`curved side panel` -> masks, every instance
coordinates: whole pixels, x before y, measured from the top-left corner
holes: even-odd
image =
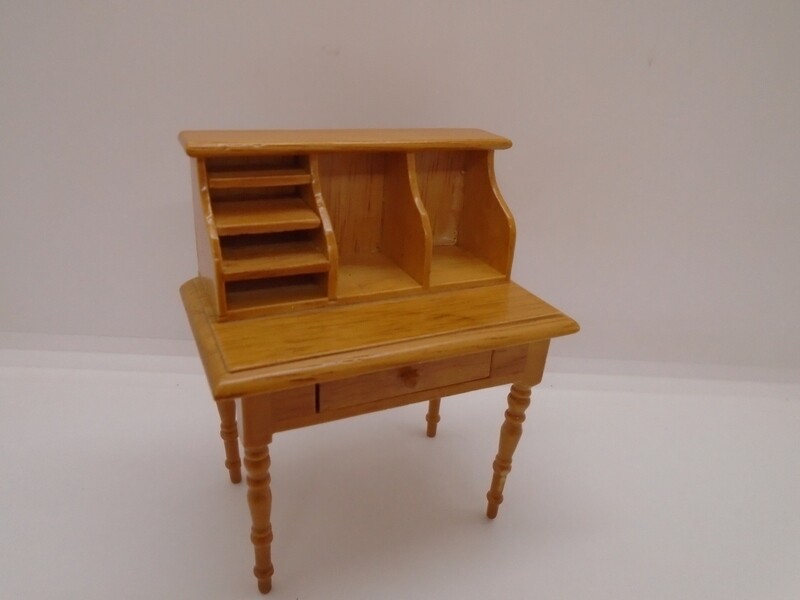
[[[465,172],[465,196],[459,230],[458,244],[467,249],[509,278],[512,264],[516,234],[515,222],[498,188],[494,174],[493,151],[471,153],[467,161]]]
[[[194,214],[196,246],[199,274],[203,290],[211,300],[216,316],[224,315],[227,310],[221,264],[221,249],[211,207],[205,164],[201,159],[192,159],[193,210]]]
[[[320,181],[319,161],[317,155],[311,155],[308,159],[308,165],[311,176],[311,188],[313,196],[314,208],[320,218],[322,225],[322,232],[320,236],[321,245],[325,247],[326,254],[330,263],[327,286],[327,294],[329,299],[335,299],[337,286],[339,261],[338,254],[338,248],[331,220],[325,204]]]

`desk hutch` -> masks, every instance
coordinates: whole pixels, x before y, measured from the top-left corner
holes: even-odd
[[[275,433],[427,400],[427,435],[436,435],[441,397],[502,384],[512,384],[489,491],[487,517],[495,518],[530,399],[531,387],[541,380],[550,339],[578,331],[578,323],[510,280],[516,233],[514,220],[498,189],[493,168],[494,150],[510,148],[510,140],[473,128],[409,130],[185,131],[178,136],[191,162],[199,275],[181,286],[182,298],[221,420],[221,430],[231,482],[242,481],[238,437],[241,428],[258,587],[265,594],[272,586],[269,455],[267,447]]]

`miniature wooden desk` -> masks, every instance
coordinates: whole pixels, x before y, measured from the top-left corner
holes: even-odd
[[[236,484],[241,478],[235,399],[241,399],[241,427],[258,586],[264,594],[272,588],[269,447],[273,433],[428,400],[427,434],[435,436],[441,397],[502,384],[512,384],[489,491],[487,516],[496,516],[533,385],[541,381],[550,339],[578,331],[575,321],[509,280],[515,237],[514,222],[493,178],[493,150],[511,146],[509,140],[478,130],[343,130],[321,131],[182,132],[181,143],[192,158],[199,276],[181,286],[181,294],[220,416],[229,477]]]

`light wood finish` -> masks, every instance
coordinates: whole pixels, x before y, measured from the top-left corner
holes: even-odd
[[[241,244],[230,247],[227,251],[223,248],[222,272],[226,281],[314,273],[323,273],[329,270],[330,262],[326,255],[314,241],[301,241],[296,242],[274,243],[267,241],[256,241],[251,244]]]
[[[438,246],[433,248],[430,277],[430,287],[439,289],[477,285],[485,285],[493,283],[499,283],[508,279],[505,275],[474,255],[469,251],[459,246]]]
[[[513,347],[500,349],[493,351],[491,371],[493,375],[509,375],[519,373],[524,369],[527,364],[529,349],[529,345],[521,345]]]
[[[193,205],[199,280],[204,293],[212,302],[214,314],[224,314],[226,307],[224,289],[217,284],[222,278],[222,262],[220,244],[212,211],[207,182],[206,168],[204,162],[192,159],[191,164],[193,196]]]
[[[430,277],[431,259],[431,229],[413,175],[415,169],[413,155],[403,154],[397,154],[388,156],[386,167],[385,192],[388,200],[385,205],[381,229],[381,250],[422,286],[427,286]]]
[[[187,131],[179,133],[179,139],[188,155],[196,157],[278,154],[302,152],[353,151],[384,151],[439,148],[444,149],[474,148],[487,149],[502,149],[511,147],[511,140],[477,129],[443,129],[388,129],[292,130],[247,131],[225,130]]]
[[[277,199],[234,201],[220,202],[214,210],[217,229],[219,235],[234,235],[268,233],[314,229],[320,226],[320,219],[301,198],[281,198]]]
[[[183,132],[179,138],[195,161],[198,260],[205,293],[215,299],[214,312],[221,320],[242,319],[306,307],[318,296],[305,280],[275,284],[228,285],[239,281],[321,273],[328,276],[320,279],[328,301],[361,302],[435,289],[466,288],[508,280],[513,256],[514,224],[494,181],[492,151],[510,146],[509,140],[479,130],[297,131],[293,132]],[[303,231],[328,262],[299,243],[296,252],[282,242],[264,237],[261,243],[252,245],[240,264],[225,254],[225,238]],[[276,253],[284,259],[273,268]],[[280,287],[282,293],[260,291]]]
[[[345,262],[340,263],[338,273],[338,284],[335,297],[342,302],[351,302],[366,299],[378,299],[405,293],[412,293],[422,289],[421,285],[401,268],[392,259],[382,254],[375,253],[352,256]]]
[[[465,198],[461,216],[459,239],[459,245],[468,250],[498,271],[509,276],[511,271],[516,234],[514,219],[503,198],[496,183],[494,172],[494,152],[470,153],[465,170]]]
[[[269,473],[270,459],[267,445],[253,446],[246,445],[244,462],[247,470],[247,479],[248,491],[247,498],[252,520],[251,537],[255,553],[255,565],[253,570],[258,582],[258,588],[261,593],[268,593],[271,589],[274,570],[271,560],[271,544],[273,540],[273,535],[270,518],[272,499]]]
[[[421,198],[429,217],[432,230],[433,246],[451,246],[457,244],[460,217],[464,199],[464,164],[466,156],[463,151],[427,151],[416,153],[416,170]]]
[[[312,176],[312,182],[310,188],[303,188],[303,192],[306,196],[306,200],[308,204],[315,207],[321,223],[321,227],[318,233],[319,244],[325,248],[329,263],[328,285],[327,290],[329,298],[334,299],[336,293],[338,278],[339,252],[332,223],[322,195],[319,170],[319,161],[317,155],[310,155],[308,159],[309,163],[309,171]]]
[[[472,353],[570,334],[578,330],[577,322],[512,283],[413,296],[357,305],[330,306],[316,313],[288,313],[243,321],[217,322],[198,290],[197,281],[191,280],[180,289],[213,393],[216,398],[229,398],[362,374],[402,364]]]
[[[228,286],[227,305],[229,315],[256,316],[262,314],[264,305],[268,305],[277,311],[288,308],[319,306],[323,305],[326,301],[325,295],[326,287],[323,280],[310,275],[301,277],[276,277],[265,279],[241,281],[234,281]]]
[[[465,382],[485,378],[490,375],[491,352],[479,353],[423,363],[415,363],[364,375],[341,379],[320,384],[319,389],[320,410],[325,411],[364,403],[378,399],[399,396],[417,391],[430,390],[460,382]]]
[[[302,185],[311,183],[311,178],[310,174],[301,169],[274,169],[276,170],[232,171],[227,171],[212,173],[209,178],[209,185],[210,189],[253,188]]]
[[[498,453],[493,463],[493,475],[489,492],[487,494],[488,503],[486,516],[492,519],[497,516],[499,506],[503,501],[503,492],[507,476],[511,470],[512,458],[514,452],[522,435],[522,424],[525,419],[525,411],[530,404],[531,386],[522,384],[513,384],[508,399],[508,408],[505,414],[505,419],[501,429]]]
[[[570,317],[510,281],[516,226],[494,180],[493,151],[511,146],[507,139],[478,130],[320,130],[315,131],[183,132],[179,138],[192,159],[199,276],[181,286],[181,294],[213,397],[217,401],[231,480],[236,481],[238,450],[233,398],[241,398],[241,429],[258,587],[264,594],[272,588],[269,446],[275,433],[427,401],[427,436],[436,436],[442,397],[512,383],[489,493],[487,515],[496,516],[532,387],[541,380],[551,338],[575,333],[579,326]]]
[[[238,427],[236,419],[236,408],[234,400],[222,400],[217,402],[217,406],[221,422],[220,435],[223,440],[226,458],[225,465],[229,472],[229,475],[232,483],[237,483],[241,482],[241,462],[239,453],[238,438]]]
[[[426,416],[427,428],[426,435],[431,438],[436,436],[438,423],[440,422],[440,405],[441,399],[436,398],[429,401],[429,407]]]

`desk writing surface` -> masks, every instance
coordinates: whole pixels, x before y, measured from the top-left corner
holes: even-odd
[[[336,305],[246,320],[218,321],[211,318],[200,287],[192,279],[182,290],[187,307],[195,306],[191,319],[215,396],[235,395],[245,389],[265,391],[360,374],[406,361],[415,362],[527,343],[573,333],[579,329],[576,322],[547,303],[513,283],[423,294],[379,301]],[[206,349],[200,339],[206,339]]]

